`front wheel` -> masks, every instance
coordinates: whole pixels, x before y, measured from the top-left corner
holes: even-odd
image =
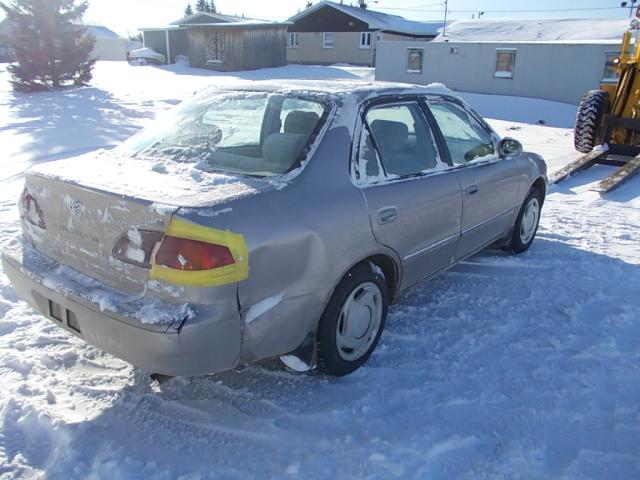
[[[514,227],[513,233],[506,250],[516,253],[521,253],[527,250],[534,240],[538,228],[543,200],[542,194],[537,188],[533,188],[525,200],[521,208]]]
[[[353,372],[366,362],[377,345],[386,321],[389,295],[385,279],[378,269],[367,263],[362,263],[352,269],[337,286],[320,320],[317,337],[318,357],[318,369],[323,373],[335,376],[343,376]]]

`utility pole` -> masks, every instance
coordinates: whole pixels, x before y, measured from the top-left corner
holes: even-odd
[[[444,3],[444,16],[443,33],[443,37],[446,37],[447,16],[448,6],[448,0],[445,0]]]
[[[631,0],[629,1],[625,1],[621,2],[620,6],[623,8],[629,7],[629,18],[631,18],[633,14],[633,10],[638,0]]]

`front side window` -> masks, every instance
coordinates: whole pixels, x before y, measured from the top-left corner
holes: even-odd
[[[370,49],[371,47],[371,41],[372,37],[370,32],[362,32],[360,38],[360,48],[363,49]]]
[[[465,109],[454,103],[443,100],[429,100],[429,107],[443,135],[454,164],[461,165],[476,161],[490,159],[495,157],[495,148],[492,136],[473,116],[469,115]]]
[[[620,55],[616,52],[609,52],[605,54],[605,63],[603,75],[602,82],[607,83],[616,83],[618,80],[617,64],[613,61]]]
[[[423,49],[416,49],[412,48],[408,50],[408,61],[407,72],[412,73],[421,74],[423,67],[423,57],[424,53]]]
[[[225,59],[225,32],[208,32],[208,39],[206,51],[206,59],[207,63],[223,63]]]
[[[135,158],[148,159],[174,165],[192,164],[192,168],[208,171],[218,171],[261,176],[277,175],[289,171],[298,165],[327,117],[328,108],[324,103],[306,98],[259,92],[235,92],[216,95],[204,94],[180,106],[160,122],[155,123],[121,145],[124,153]]]
[[[299,46],[299,37],[297,32],[290,32],[289,35],[289,47],[292,48],[298,48]]]
[[[411,176],[436,170],[441,165],[433,137],[419,105],[416,101],[403,104],[384,105],[371,108],[366,114],[360,143],[359,156],[359,178],[377,181],[394,178]]]
[[[334,46],[334,33],[330,32],[325,32],[323,35],[323,48],[327,49],[335,47]]]
[[[497,50],[496,62],[496,66],[494,76],[498,78],[506,78],[510,79],[513,78],[514,69],[515,65],[516,51],[514,50]]]

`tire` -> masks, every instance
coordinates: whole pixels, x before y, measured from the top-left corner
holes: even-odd
[[[532,188],[522,205],[514,226],[513,232],[508,244],[504,249],[509,252],[519,254],[524,252],[529,249],[536,235],[539,223],[540,215],[543,203],[543,197],[538,188]],[[535,218],[530,215],[534,213],[530,208],[535,209]]]
[[[574,130],[574,145],[576,150],[582,153],[588,153],[592,151],[595,146],[603,116],[610,112],[610,97],[608,92],[601,90],[592,90],[585,93],[581,100],[578,108]]]
[[[336,288],[320,320],[317,336],[318,368],[320,372],[333,376],[344,376],[353,372],[366,362],[377,345],[385,324],[389,300],[388,288],[383,274],[370,263],[360,263],[344,276]],[[347,322],[347,312],[351,313],[351,322]]]

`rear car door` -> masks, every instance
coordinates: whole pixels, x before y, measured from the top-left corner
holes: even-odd
[[[362,126],[354,173],[357,182],[361,187],[368,206],[373,233],[378,241],[396,251],[403,261],[403,288],[435,273],[450,264],[460,235],[460,222],[462,207],[462,196],[458,180],[444,161],[421,103],[416,98],[405,101],[396,100],[369,105],[362,113]]]
[[[514,214],[520,206],[520,172],[517,163],[511,159],[501,159],[497,153],[497,141],[489,127],[473,112],[456,100],[445,97],[428,98],[429,108],[447,145],[450,156],[461,185],[463,197],[463,210],[461,224],[461,237],[455,255],[456,259],[464,257],[484,247],[503,236],[510,228],[514,220]]]

